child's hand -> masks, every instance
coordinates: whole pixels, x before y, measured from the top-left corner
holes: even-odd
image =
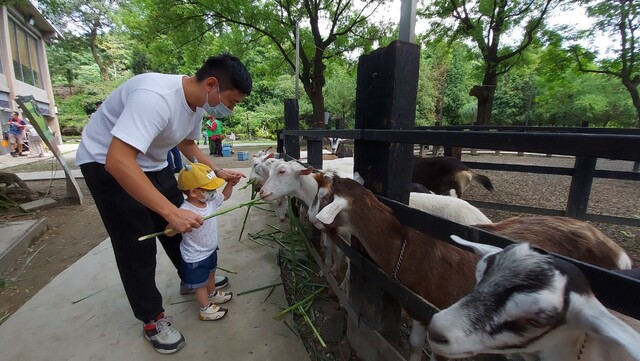
[[[238,184],[240,180],[240,177],[235,177],[233,178],[228,180],[228,183],[232,186],[234,186]]]

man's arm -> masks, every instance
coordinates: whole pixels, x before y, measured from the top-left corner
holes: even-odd
[[[139,152],[137,149],[114,136],[106,156],[105,168],[132,197],[147,207],[160,215],[169,223],[168,227],[173,228],[181,233],[189,232],[193,228],[198,228],[203,222],[203,218],[190,211],[181,209],[174,205],[156,189],[137,163],[136,158]]]
[[[179,150],[183,153],[188,160],[192,162],[196,159],[200,163],[208,165],[211,169],[216,170],[217,168],[210,158],[201,151],[194,141],[189,139],[186,139],[181,142],[177,146]],[[225,169],[218,172],[216,175],[221,178],[227,181],[235,179],[246,178],[246,176],[241,172],[230,170]]]

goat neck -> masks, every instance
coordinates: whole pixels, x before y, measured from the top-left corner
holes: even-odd
[[[342,226],[359,239],[363,246],[379,267],[389,274],[393,274],[397,270],[396,276],[398,280],[439,308],[447,307],[463,296],[473,288],[473,269],[478,258],[475,255],[440,241],[401,224],[390,208],[383,204],[367,189],[351,179],[315,175],[319,185],[318,197],[310,209],[310,220],[321,214],[311,209],[324,210],[331,204],[343,202],[346,206],[338,211],[330,223],[324,223],[325,228],[334,228]],[[406,244],[401,264],[399,258],[405,240]]]

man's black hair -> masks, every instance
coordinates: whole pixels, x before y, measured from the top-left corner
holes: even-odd
[[[246,95],[250,95],[252,88],[252,79],[251,75],[242,62],[237,58],[227,53],[216,56],[213,56],[207,59],[203,65],[195,74],[197,81],[200,82],[210,77],[216,77],[220,85],[220,91],[235,89]]]

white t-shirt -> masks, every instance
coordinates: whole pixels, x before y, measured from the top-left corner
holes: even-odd
[[[180,251],[185,262],[192,263],[200,261],[210,256],[218,248],[217,227],[217,217],[213,217],[205,221],[200,227],[182,235],[182,241],[180,245]],[[180,208],[189,210],[203,217],[213,214],[224,201],[224,196],[220,190],[213,199],[207,202],[205,208],[199,208],[186,201],[182,205]]]
[[[82,133],[82,141],[77,151],[76,160],[77,165],[93,162],[105,164],[108,148],[114,136],[139,150],[137,161],[143,171],[156,171],[167,167],[167,152],[184,139],[200,140],[201,121],[205,111],[198,107],[195,111],[191,110],[186,100],[182,83],[183,75],[170,75],[155,73],[146,73],[131,78],[115,90],[91,116]]]

